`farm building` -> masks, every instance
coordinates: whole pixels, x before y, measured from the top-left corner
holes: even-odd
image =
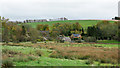
[[[41,19],[39,20],[25,20],[24,23],[29,23],[40,22],[47,22],[47,19]]]
[[[72,34],[71,37],[71,39],[75,39],[73,40],[80,38],[81,38],[83,37],[79,34]]]
[[[62,35],[61,35],[57,38],[61,41],[59,42],[71,42],[71,38],[70,37],[66,37]]]
[[[68,37],[63,37],[62,41],[63,40],[67,42],[71,42],[71,39]]]
[[[120,20],[120,17],[114,17],[116,18],[112,18],[112,20]]]
[[[61,21],[68,20],[68,19],[64,17],[65,18],[61,18],[53,19],[49,19],[49,21]]]

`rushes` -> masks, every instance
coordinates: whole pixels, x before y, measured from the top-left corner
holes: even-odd
[[[117,62],[118,60],[118,49],[116,48],[108,48],[98,47],[100,48],[94,47],[87,47],[89,46],[85,47],[64,47],[56,46],[55,48],[55,46],[52,48],[56,50],[49,56],[55,58],[59,58],[72,59],[72,60],[75,59],[83,59],[81,60],[87,59],[91,59],[87,62],[90,63],[93,61],[100,61],[102,63],[110,63],[114,64],[119,62]]]

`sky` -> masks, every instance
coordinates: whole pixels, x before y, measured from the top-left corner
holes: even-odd
[[[7,18],[9,18],[11,20],[16,21],[14,20],[22,21],[28,19],[53,19],[63,17],[65,17],[71,20],[86,19],[111,19],[116,16],[118,16],[118,1],[120,0],[0,0],[0,16]]]

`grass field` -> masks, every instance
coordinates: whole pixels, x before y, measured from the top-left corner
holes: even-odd
[[[12,62],[14,66],[107,66],[118,65],[114,63],[109,62],[111,61],[112,60],[107,60],[108,62],[105,62],[101,61],[103,62],[95,61],[91,61],[88,59],[75,59],[75,57],[76,56],[79,54],[81,54],[84,56],[79,56],[81,57],[88,57],[84,55],[87,55],[96,56],[100,55],[102,56],[104,60],[105,56],[104,58],[105,55],[107,59],[109,59],[111,57],[113,61],[111,62],[115,62],[116,58],[115,59],[116,55],[114,54],[118,54],[117,51],[117,47],[118,48],[116,44],[77,44],[61,43],[38,43],[34,44],[28,43],[20,43],[12,44],[13,43],[6,45],[6,44],[2,46],[2,51],[3,63],[7,59],[11,60],[11,62]],[[55,58],[56,55],[61,55],[64,54],[63,57],[59,58],[60,57]],[[55,57],[50,57],[54,55],[52,54],[58,53],[57,52],[59,53],[55,55],[54,56]],[[66,57],[68,57],[68,60],[67,58],[63,58],[66,54]],[[71,57],[74,58],[74,59],[70,59]],[[73,56],[72,56],[68,56],[72,54]],[[113,52],[117,52],[116,53],[112,53]],[[105,54],[104,56],[101,55]],[[73,55],[72,53],[73,53],[75,54]],[[107,53],[111,53],[111,54],[109,54]],[[98,57],[98,58],[102,59],[99,57]],[[107,58],[108,56],[109,58]],[[112,56],[109,56],[110,55]]]
[[[64,21],[54,21],[46,22],[42,22],[30,23],[26,23],[29,24],[33,27],[35,28],[38,24],[47,24],[51,26],[53,25],[51,24],[58,23],[76,23],[76,22],[80,23],[83,28],[88,28],[86,27],[91,26],[97,24],[97,23],[103,21],[101,20],[68,20]],[[108,22],[114,23],[114,21],[110,21]]]
[[[98,40],[97,43],[111,43],[120,44],[120,42],[119,42],[115,40]]]

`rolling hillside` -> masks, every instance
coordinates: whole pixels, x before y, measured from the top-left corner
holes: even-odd
[[[77,22],[81,24],[83,28],[88,28],[86,27],[94,25],[101,21],[103,20],[68,20],[64,21],[55,21],[43,22],[30,23],[26,23],[29,24],[33,27],[35,28],[38,24],[49,24],[47,25],[52,26],[52,24],[57,23],[76,23]],[[116,21],[110,21],[108,22],[114,23]]]

